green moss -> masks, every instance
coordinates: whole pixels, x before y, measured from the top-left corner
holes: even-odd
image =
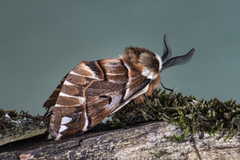
[[[181,135],[177,134],[172,135],[174,136],[167,137],[169,140],[178,142],[182,141],[185,137],[185,135],[183,134]]]
[[[171,92],[167,94],[165,90],[161,92],[161,89],[156,89],[153,93],[149,100],[153,108],[149,107],[148,103],[137,105],[133,103],[135,102],[131,102],[124,107],[112,117],[113,122],[110,122],[113,127],[124,127],[138,123],[142,122],[163,120],[168,122],[182,127],[184,132],[185,137],[189,133],[203,132],[207,132],[211,135],[215,135],[216,131],[228,132],[227,138],[232,134],[237,132],[240,128],[240,104],[236,104],[236,101],[230,100],[226,102],[221,102],[216,98],[209,100],[196,100],[194,95],[188,96],[183,96],[181,92],[177,94]]]
[[[158,158],[162,157],[163,155],[168,153],[168,151],[166,150],[162,151],[157,151],[157,154],[154,154],[155,157]]]

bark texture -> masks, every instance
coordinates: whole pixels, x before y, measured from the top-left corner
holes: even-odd
[[[80,160],[89,159],[133,159],[208,159],[239,159],[240,155],[240,132],[231,137],[224,142],[225,137],[217,133],[213,137],[206,134],[200,139],[198,134],[195,134],[179,142],[169,140],[169,137],[175,134],[183,134],[179,127],[169,124],[166,122],[150,122],[130,128],[97,133],[86,133],[70,139],[58,141],[47,141],[38,145],[33,146],[26,148],[20,148],[13,151],[9,150],[5,152],[0,153],[0,159],[32,159],[36,160],[47,159],[82,159]]]

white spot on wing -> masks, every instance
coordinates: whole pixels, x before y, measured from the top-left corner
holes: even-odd
[[[60,91],[59,96],[65,97],[78,98],[75,96],[69,95],[62,92],[61,93]]]
[[[107,72],[106,75],[114,76],[119,75],[125,75],[125,73],[112,73],[114,72],[111,73]]]
[[[74,98],[79,100],[79,103],[73,106],[85,105],[83,104],[86,102],[86,98],[85,97],[75,96],[69,95],[62,92],[61,93],[60,91],[59,96],[66,97]],[[56,103],[55,107],[63,107],[63,105],[57,104]]]
[[[126,85],[127,90],[126,91],[124,98],[125,99],[127,99],[129,96],[129,86],[132,82],[132,78],[130,73],[131,71],[130,67],[125,63],[124,62],[124,66],[127,68],[128,72],[128,81]]]
[[[84,113],[85,119],[85,124],[82,130],[83,131],[87,131],[87,127],[89,123],[88,120],[88,118],[86,112]]]
[[[60,125],[59,133],[65,131],[67,128],[68,127],[64,125]]]
[[[72,118],[68,117],[63,117],[61,121],[61,125],[69,123],[71,120],[72,122]]]
[[[114,80],[109,79],[108,81],[112,83],[116,83],[116,81]]]
[[[63,107],[63,105],[57,104],[55,104],[55,107]]]
[[[80,76],[84,76],[73,71],[70,71],[69,75],[70,74]]]
[[[86,75],[82,75],[73,71],[70,71],[69,75],[70,74],[78,76],[87,77],[94,79],[99,79],[96,75],[94,71],[90,70],[92,69],[90,68],[84,64],[81,64],[80,68],[81,66],[81,70],[82,69],[88,72],[89,74],[90,72],[90,76]]]
[[[55,107],[66,107],[66,105],[64,105],[56,104]],[[67,106],[69,107],[75,107],[81,105],[79,104],[76,104],[72,105]]]
[[[127,98],[129,94],[130,89],[128,88],[127,87],[126,92],[124,98],[124,99],[128,99]]]
[[[66,80],[64,81],[64,85],[70,86],[75,85],[73,83],[69,82]]]
[[[63,136],[59,133],[56,137],[55,141],[56,140],[58,140]]]

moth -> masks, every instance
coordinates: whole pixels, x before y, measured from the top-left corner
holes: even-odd
[[[160,73],[167,68],[173,66],[187,63],[192,57],[196,49],[191,49],[187,54],[180,56],[173,57],[172,49],[166,35],[164,35],[164,43],[163,54],[161,57],[148,49],[135,47],[126,47],[124,53],[119,58],[105,59],[93,61],[82,61],[65,76],[49,98],[43,105],[47,110],[45,117],[50,117],[49,132],[51,136],[54,140],[57,140],[69,137],[78,133],[85,132],[100,122],[106,117],[113,114],[133,99],[136,103],[143,103],[145,99],[145,96],[150,96],[153,90],[157,88],[159,82],[161,82],[160,77]]]

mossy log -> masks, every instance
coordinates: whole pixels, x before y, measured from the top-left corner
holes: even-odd
[[[150,99],[151,108],[148,104],[137,105],[131,102],[113,116],[111,121],[109,121],[105,124],[100,124],[93,128],[89,131],[78,136],[58,141],[47,140],[47,134],[37,133],[37,129],[45,130],[48,122],[43,120],[41,116],[34,117],[23,112],[19,115],[13,111],[6,111],[0,110],[0,159],[97,159],[239,159],[240,155],[240,105],[234,101],[220,102],[217,98],[210,100],[196,100],[195,96],[184,97],[180,94],[162,92],[160,89],[154,91]],[[9,136],[14,136],[21,131],[21,137],[25,137],[26,139],[19,138],[9,139]],[[33,132],[27,139],[25,135],[30,131]]]
[[[1,159],[44,159],[122,159],[238,159],[240,156],[240,134],[239,132],[224,141],[225,137],[220,134],[216,133],[215,136],[209,136],[209,134],[204,134],[204,136],[196,134],[193,135],[180,141],[172,141],[170,137],[177,134],[181,135],[182,131],[181,128],[170,124],[166,122],[149,122],[126,129],[120,129],[94,133],[92,132],[83,134],[77,137],[59,141],[53,141],[53,140],[42,142],[37,142],[30,147],[26,148],[22,147],[11,151],[11,146],[9,146],[8,151],[4,152],[2,146],[0,155]],[[22,146],[24,146],[24,141],[22,141]]]

